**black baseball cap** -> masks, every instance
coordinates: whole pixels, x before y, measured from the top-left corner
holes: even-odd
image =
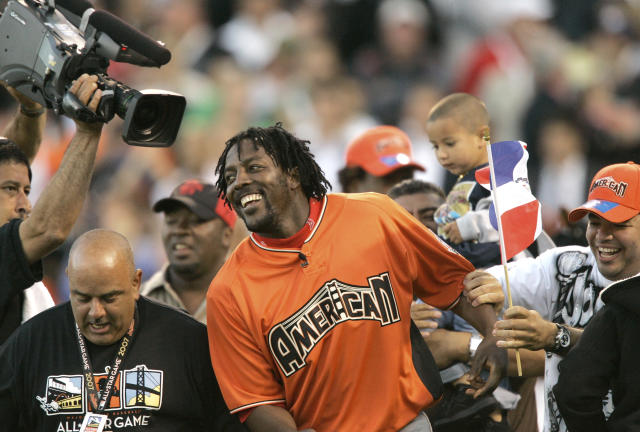
[[[218,217],[224,221],[229,227],[233,228],[237,219],[236,213],[226,205],[223,198],[218,197],[217,189],[212,183],[204,183],[196,179],[191,179],[185,181],[176,187],[168,198],[164,198],[156,202],[153,207],[153,212],[162,212],[173,207],[177,204],[181,204],[185,206],[203,220],[209,220]]]

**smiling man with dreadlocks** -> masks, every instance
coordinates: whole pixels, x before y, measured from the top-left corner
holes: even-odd
[[[207,295],[208,330],[213,364],[227,403],[232,413],[238,413],[252,431],[314,429],[318,431],[431,431],[429,421],[421,411],[439,397],[440,385],[435,364],[426,383],[421,380],[413,364],[410,337],[410,305],[414,295],[439,308],[452,308],[486,335],[476,354],[473,373],[476,378],[483,366],[491,371],[487,382],[475,381],[478,396],[496,386],[506,367],[506,351],[497,348],[491,330],[496,318],[489,304],[474,309],[461,294],[464,285],[497,284],[493,277],[472,273],[473,267],[389,198],[380,194],[327,194],[328,183],[308,148],[308,142],[295,137],[279,125],[267,128],[249,128],[229,140],[216,168],[219,189],[252,233],[238,247],[214,279]]]

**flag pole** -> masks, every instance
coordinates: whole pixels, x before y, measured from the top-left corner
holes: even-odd
[[[502,223],[499,210],[496,189],[496,182],[489,134],[486,132],[483,138],[485,140],[490,171],[490,175],[491,193],[495,209],[497,223],[498,225],[499,240],[501,256],[501,260],[504,270],[508,303],[509,307],[513,307],[508,274],[507,266],[506,251],[502,226]],[[518,375],[520,378],[522,375],[522,369],[520,356],[518,347],[515,351]]]

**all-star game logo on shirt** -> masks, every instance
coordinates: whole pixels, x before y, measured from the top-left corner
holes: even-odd
[[[368,278],[368,286],[353,286],[334,279],[324,284],[305,305],[290,317],[274,326],[269,332],[268,341],[271,352],[285,376],[289,376],[306,366],[305,359],[318,342],[338,324],[350,320],[374,320],[385,326],[400,321],[400,317],[395,296],[388,272]]]
[[[114,384],[114,390],[104,413],[109,416],[104,431],[116,431],[123,427],[142,426],[149,426],[150,413],[147,411],[160,409],[162,404],[164,371],[158,370],[150,370],[144,365],[138,365],[132,369],[124,370],[119,372]],[[84,415],[87,411],[88,399],[85,389],[84,382],[85,377],[81,374],[75,375],[57,375],[48,377],[44,396],[35,396],[41,408],[49,416],[61,416],[59,425],[56,432],[76,432],[82,423]],[[94,383],[99,392],[103,390],[109,375],[108,366],[103,374],[93,374]]]

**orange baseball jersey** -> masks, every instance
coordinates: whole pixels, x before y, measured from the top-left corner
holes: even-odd
[[[209,340],[213,365],[224,397],[232,413],[266,404],[283,404],[292,415],[299,429],[312,427],[319,431],[398,431],[434,400],[418,376],[412,362],[410,336],[410,306],[414,293],[429,304],[445,309],[455,303],[463,288],[463,277],[474,268],[468,261],[447,246],[408,213],[385,195],[367,194],[329,194],[323,199],[321,215],[300,249],[275,249],[251,236],[239,245],[212,282],[207,298]]]

